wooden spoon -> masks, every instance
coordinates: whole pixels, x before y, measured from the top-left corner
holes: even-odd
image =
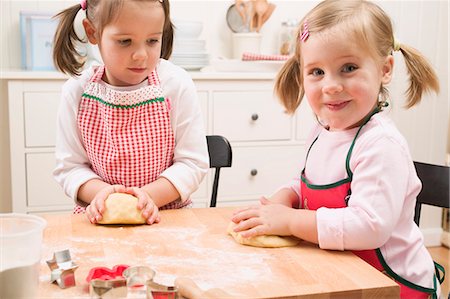
[[[266,10],[262,16],[262,22],[261,26],[269,19],[276,7],[276,5],[271,3],[268,3],[268,6]]]
[[[269,5],[268,4],[267,0],[255,0],[254,5],[254,9],[256,20],[256,32],[259,32],[263,24],[263,16],[268,8]]]
[[[244,25],[245,24],[247,23],[246,3],[243,1],[245,0],[235,0],[235,7],[237,11],[241,17]]]

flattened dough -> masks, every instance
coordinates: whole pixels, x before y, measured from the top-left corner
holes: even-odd
[[[146,219],[142,215],[142,211],[137,208],[138,198],[129,194],[121,193],[114,193],[109,195],[105,202],[105,206],[106,208],[102,216],[102,219],[97,223],[102,224],[146,224]]]
[[[243,238],[240,234],[232,231],[236,224],[233,222],[231,222],[228,227],[227,231],[235,240],[237,242],[244,245],[252,246],[256,247],[275,248],[293,246],[295,246],[300,243],[300,239],[293,237],[285,237],[273,235],[262,235],[254,237],[248,238]]]

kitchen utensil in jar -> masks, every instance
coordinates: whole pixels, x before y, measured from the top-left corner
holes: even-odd
[[[226,15],[226,19],[228,26],[231,30],[231,31],[236,33],[249,32],[249,21],[250,19],[248,13],[249,8],[246,6],[243,8],[244,12],[247,12],[247,16],[244,20],[241,15],[240,10],[236,9],[236,4],[232,4],[228,9]]]
[[[250,31],[255,32],[260,32],[260,31],[262,27],[267,21],[269,19],[276,7],[276,5],[272,3],[270,3],[266,0],[255,0],[253,1],[252,12],[252,16],[250,22]]]

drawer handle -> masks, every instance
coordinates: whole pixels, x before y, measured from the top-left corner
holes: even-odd
[[[257,169],[252,169],[250,173],[252,177],[253,176],[256,176],[258,172]]]
[[[251,119],[254,121],[256,121],[259,117],[260,116],[256,113],[255,113],[251,115]]]

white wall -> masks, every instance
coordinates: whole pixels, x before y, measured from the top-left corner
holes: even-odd
[[[431,61],[438,73],[441,85],[441,94],[425,96],[419,106],[407,111],[403,109],[403,92],[406,88],[405,81],[407,77],[404,70],[403,60],[400,54],[395,53],[396,63],[394,79],[390,87],[392,102],[392,116],[409,143],[414,160],[444,164],[448,150],[447,141],[449,134],[449,104],[448,89],[449,77],[448,48],[448,1],[422,1],[377,1],[388,13],[392,17],[397,38],[402,42],[417,48]],[[200,38],[206,40],[208,50],[212,58],[222,56],[231,58],[231,32],[228,28],[225,19],[226,11],[233,1],[219,0],[199,1],[171,0],[172,17],[177,19],[202,21],[205,26]],[[0,0],[1,8],[1,25],[0,65],[2,69],[18,68],[20,64],[20,46],[18,14],[20,10],[49,10],[55,12],[79,2],[70,0]],[[293,18],[299,19],[318,2],[296,0],[273,1],[277,6],[272,16],[263,28],[262,53],[277,53],[280,25],[283,20]],[[0,104],[0,194],[1,198],[0,210],[8,210],[10,206],[8,199],[10,195],[9,182],[9,157],[6,85],[2,81]],[[439,226],[439,210],[425,207],[421,226],[432,231]]]

